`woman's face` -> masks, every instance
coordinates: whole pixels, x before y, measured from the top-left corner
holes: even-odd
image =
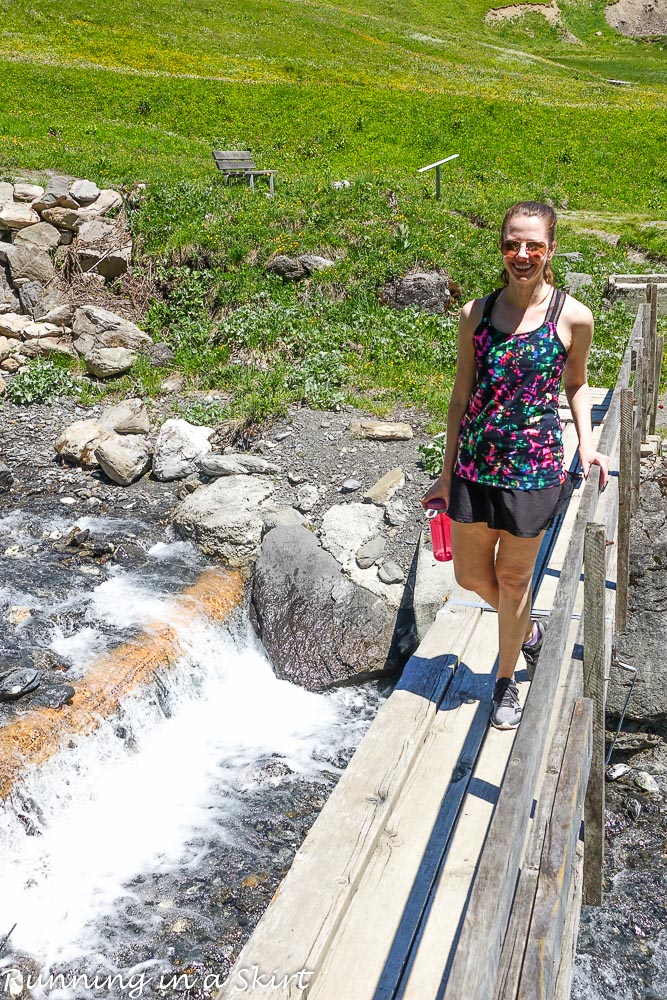
[[[555,244],[550,244],[546,221],[538,216],[517,216],[510,220],[504,232],[500,243],[504,266],[510,278],[520,284],[531,284],[540,282],[546,266],[553,255]]]

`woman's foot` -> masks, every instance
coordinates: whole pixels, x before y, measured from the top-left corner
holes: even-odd
[[[492,712],[490,718],[491,725],[498,729],[508,730],[517,728],[521,720],[522,710],[519,700],[518,688],[513,678],[504,677],[497,680],[494,688]]]
[[[533,623],[533,634],[530,640],[523,643],[521,648],[526,664],[526,668],[529,680],[533,680],[535,669],[542,647],[548,623],[547,619],[538,618]]]

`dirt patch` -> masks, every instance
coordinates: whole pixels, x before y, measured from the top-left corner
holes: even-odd
[[[550,4],[538,3],[519,3],[488,10],[485,16],[485,22],[489,24],[497,24],[520,17],[526,14],[539,14],[545,17],[548,22],[560,30],[563,40],[572,43],[581,44],[580,40],[567,29],[562,22],[560,10],[556,0],[551,0]]]
[[[646,37],[667,35],[667,0],[620,0],[606,8],[605,15],[608,24],[623,35],[634,37]]]

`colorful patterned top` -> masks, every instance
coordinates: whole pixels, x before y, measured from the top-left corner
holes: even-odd
[[[537,330],[507,335],[491,326],[491,314],[500,289],[487,297],[482,320],[473,335],[477,379],[460,426],[457,457],[453,471],[464,479],[506,488],[539,489],[555,486],[565,481],[566,474],[563,464],[562,428],[558,412],[558,397],[561,377],[568,353],[556,332],[556,325],[566,297],[562,291],[554,290],[544,323]]]

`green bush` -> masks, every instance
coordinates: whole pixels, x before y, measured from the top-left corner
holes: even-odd
[[[81,394],[83,387],[79,380],[73,376],[69,370],[50,360],[39,359],[30,365],[27,371],[17,374],[8,382],[5,395],[13,404],[28,405],[35,403],[50,403],[59,396],[76,396]]]

